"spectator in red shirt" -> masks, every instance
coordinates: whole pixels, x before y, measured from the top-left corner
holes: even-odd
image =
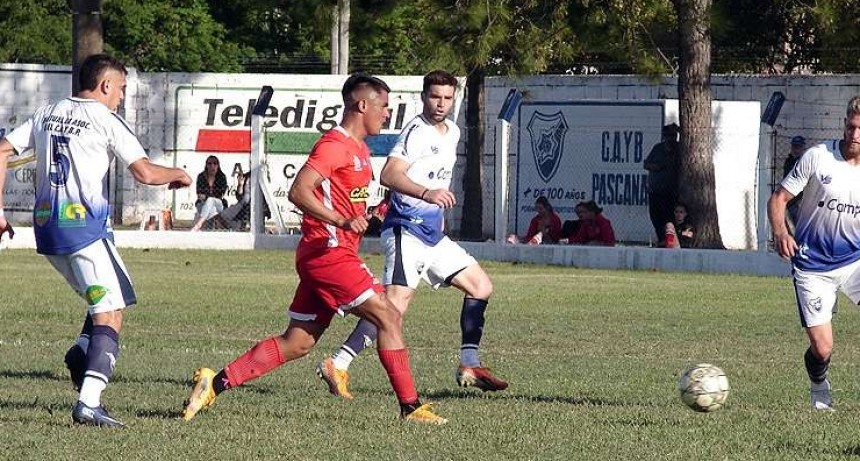
[[[570,238],[569,243],[574,244],[606,246],[615,246],[615,240],[614,232],[610,221],[602,215],[602,208],[597,205],[592,199],[591,201],[581,202],[576,205],[575,210],[580,222],[577,232]]]
[[[519,239],[513,234],[508,237],[509,243],[517,243],[519,242],[531,244],[554,243],[558,242],[561,236],[561,230],[562,226],[560,217],[555,213],[551,204],[545,196],[539,196],[534,203],[536,214],[532,219],[525,238]]]
[[[532,219],[524,241],[529,243],[538,233],[542,234],[542,243],[555,243],[560,239],[561,229],[561,219],[554,211],[552,206],[545,196],[536,198],[535,205],[536,214]]]

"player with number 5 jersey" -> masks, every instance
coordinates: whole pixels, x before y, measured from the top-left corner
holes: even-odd
[[[119,157],[137,181],[149,185],[171,184],[171,188],[191,185],[191,178],[182,169],[163,167],[150,162],[143,147],[126,122],[116,112],[124,96],[127,72],[122,62],[107,55],[92,55],[82,63],[78,77],[81,91],[78,95],[42,107],[0,142],[0,233],[13,232],[2,211],[2,196],[9,156],[33,149],[36,158],[35,197],[33,220],[37,252],[45,256],[87,303],[88,310],[81,333],[64,358],[74,385],[81,392],[72,412],[73,422],[80,424],[116,427],[124,424],[104,411],[100,397],[113,374],[119,352],[119,337],[124,309],[136,303],[136,296],[127,271],[113,243],[107,173],[114,158]]]

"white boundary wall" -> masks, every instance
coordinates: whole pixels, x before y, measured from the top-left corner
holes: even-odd
[[[562,245],[528,246],[504,246],[489,242],[461,242],[464,248],[480,260],[486,260],[571,266],[584,268],[646,270],[723,273],[772,276],[787,276],[790,272],[789,264],[770,252],[707,250],[672,250],[636,247],[593,247]],[[116,231],[115,240],[118,248],[139,248],[202,249],[233,250],[276,249],[295,250],[300,237],[296,235],[254,235],[249,233]],[[32,228],[17,228],[15,240],[2,239],[0,248],[31,249],[36,247]],[[378,238],[364,238],[362,252],[382,253]]]
[[[845,108],[849,99],[860,93],[860,75],[824,76],[782,76],[778,77],[715,75],[712,79],[713,100],[732,101],[758,101],[763,111],[774,92],[781,91],[786,99],[774,128],[761,124],[759,148],[758,194],[748,212],[758,216],[757,246],[762,249],[768,238],[764,214],[771,179],[768,172],[773,147],[769,136],[775,131],[785,136],[804,135],[809,145],[828,139],[841,137]],[[504,77],[490,77],[485,80],[486,93],[484,111],[486,126],[483,163],[486,191],[494,191],[496,187],[493,172],[496,164],[497,144],[497,117],[510,89],[515,88],[524,94],[523,102],[546,99],[547,95],[553,95],[556,101],[644,101],[677,99],[677,78],[669,77],[652,80],[636,76],[533,76],[520,78]],[[495,195],[487,193],[484,198],[484,233],[486,237],[494,236]],[[787,141],[785,146],[776,146],[777,151],[788,151],[789,147]],[[510,157],[510,164],[516,163],[516,158]]]
[[[720,100],[759,101],[763,109],[774,91],[785,93],[786,101],[774,129],[789,136],[800,133],[815,143],[823,137],[839,137],[846,102],[859,91],[860,75],[837,76],[793,76],[777,77],[743,76],[713,76],[712,83],[714,98]],[[509,248],[491,244],[464,244],[480,258],[541,263],[569,264],[583,267],[628,268],[774,274],[787,274],[787,266],[771,254],[755,252],[721,252],[702,250],[675,252],[638,248],[577,248],[573,247]],[[572,98],[610,101],[670,99],[677,98],[676,78],[664,78],[653,81],[642,77],[620,76],[541,76],[521,78],[490,77],[486,80],[485,115],[486,131],[483,161],[485,189],[483,220],[485,238],[493,235],[494,181],[496,117],[509,88],[543,87],[547,90],[563,88]],[[229,86],[251,82],[257,92],[262,84],[277,86],[317,86],[331,76],[302,76],[219,74],[138,74],[131,69],[125,116],[131,122],[154,161],[170,165],[177,163],[170,143],[178,121],[168,109],[175,100],[169,90],[180,85]],[[0,64],[0,130],[11,129],[47,101],[67,96],[71,89],[70,68],[62,66]],[[121,247],[219,248],[228,247],[238,249],[289,247],[296,237],[245,236],[220,233],[188,235],[181,233],[118,231],[117,242]],[[121,203],[131,203],[154,196],[154,207],[173,202],[173,197],[134,187],[127,174],[119,174],[115,183],[115,199]],[[10,243],[14,247],[32,248],[32,234],[19,227],[18,237]],[[420,79],[403,81],[404,91],[420,90]],[[458,168],[454,183],[455,193],[461,193],[462,168]],[[122,208],[122,219],[139,218],[135,209]],[[449,223],[455,232],[459,228],[459,213],[456,209]],[[771,149],[764,129],[760,148],[767,154]],[[25,187],[30,175],[20,172],[17,179]],[[301,79],[300,83],[284,83],[286,78]]]

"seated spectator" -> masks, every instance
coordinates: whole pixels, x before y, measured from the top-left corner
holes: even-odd
[[[250,171],[242,175],[241,172],[237,178],[237,184],[236,193],[237,203],[224,208],[223,211],[205,221],[202,227],[209,230],[216,229],[227,229],[235,231],[239,231],[246,230],[249,224],[251,207],[251,197],[250,180],[251,176]],[[271,215],[268,205],[264,199],[263,208],[264,218],[269,219]]]
[[[206,161],[206,165],[204,171],[197,176],[196,184],[197,200],[195,204],[197,211],[191,231],[199,231],[207,220],[222,212],[226,206],[226,201],[224,196],[228,188],[226,176],[220,168],[220,163],[217,157],[213,156],[209,156]]]
[[[610,221],[602,215],[602,208],[597,205],[593,200],[578,203],[575,208],[580,224],[576,233],[569,240],[570,244],[613,246],[615,245],[615,238],[613,229]]]
[[[573,220],[566,220],[563,222],[560,237],[560,243],[567,243],[572,236],[576,234],[578,230],[581,222],[577,219]]]
[[[532,219],[525,237],[519,240],[514,234],[508,237],[508,243],[517,243],[519,242],[531,244],[552,243],[558,242],[561,237],[561,222],[560,218],[554,211],[552,206],[546,197],[542,196],[536,199],[535,204],[536,215]]]
[[[674,222],[666,223],[666,248],[688,248],[692,247],[695,233],[694,228],[688,221],[688,213],[686,205],[679,202],[674,206]]]

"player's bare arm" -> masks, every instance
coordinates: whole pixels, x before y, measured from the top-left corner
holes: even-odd
[[[315,170],[307,166],[303,166],[297,175],[288,193],[288,199],[303,212],[323,221],[343,229],[358,233],[363,233],[367,230],[368,224],[367,219],[363,216],[345,217],[333,210],[327,208],[316,196],[314,192],[325,179]]]
[[[166,167],[152,163],[146,158],[142,158],[129,165],[129,169],[136,181],[149,185],[161,185],[168,184],[171,189],[189,186],[192,182],[191,177],[183,170],[179,168]]]
[[[3,215],[4,203],[3,193],[5,185],[8,158],[16,153],[11,143],[4,139],[0,141],[0,238],[4,233],[8,233],[10,238],[14,238],[14,230]]]
[[[393,157],[389,157],[384,166],[380,178],[381,184],[396,191],[425,201],[439,206],[443,208],[452,208],[456,203],[455,195],[446,189],[429,189],[414,182],[408,177],[407,172],[409,165],[407,161]]]
[[[786,224],[785,217],[787,203],[794,197],[793,195],[780,186],[772,195],[768,201],[768,214],[769,220],[773,234],[774,247],[782,258],[789,259],[795,255],[798,248],[798,246],[794,238],[790,233]]]

